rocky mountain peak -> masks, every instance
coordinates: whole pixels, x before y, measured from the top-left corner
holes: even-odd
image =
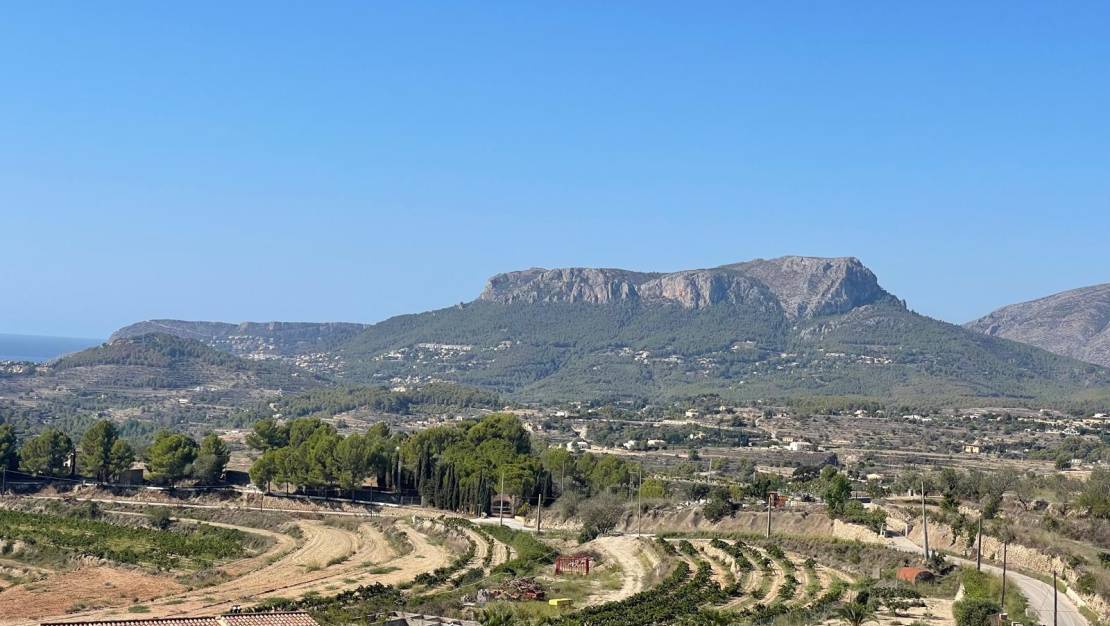
[[[715,268],[688,270],[669,273],[648,273],[614,269],[575,268],[553,269],[533,268],[528,270],[498,274],[489,280],[479,299],[503,304],[552,302],[604,304],[625,301],[676,304],[686,308],[696,309],[721,304],[741,304],[780,308],[788,318],[801,318],[840,313],[890,295],[880,287],[874,274],[856,258],[783,257],[770,260],[762,259]]]
[[[857,307],[872,303],[890,295],[878,285],[877,277],[855,257],[843,257],[831,258],[796,256],[787,256],[769,260],[761,259],[731,265],[727,267],[757,279],[769,288],[779,300],[788,317],[801,318],[842,313]]]

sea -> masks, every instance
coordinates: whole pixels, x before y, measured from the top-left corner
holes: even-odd
[[[44,362],[74,352],[101,344],[104,340],[98,339],[48,336],[9,334],[0,333],[0,361],[21,361]]]

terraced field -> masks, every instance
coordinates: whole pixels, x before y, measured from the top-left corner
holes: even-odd
[[[466,571],[479,579],[511,555],[509,548],[484,532],[434,519],[398,518],[344,519],[342,525],[313,520],[298,521],[299,538],[268,530],[222,524],[218,526],[269,536],[274,541],[265,553],[226,564],[222,583],[187,590],[167,577],[158,577],[130,597],[140,597],[145,615],[159,617],[223,612],[236,605],[247,606],[282,598],[297,598],[309,594],[329,595],[373,583],[405,587],[414,585],[425,593],[443,587]],[[101,608],[74,611],[68,598],[61,603],[40,602],[43,610],[0,614],[0,624],[7,626],[33,624],[43,620],[74,620],[105,619],[129,614],[126,601]],[[41,586],[47,592],[35,594],[41,601],[50,596],[49,588]],[[55,590],[55,595],[66,593],[64,586]]]
[[[819,564],[798,554],[789,554],[772,544],[761,546],[735,540],[692,538],[656,538],[653,543],[646,539],[619,537],[590,544],[609,558],[617,559],[630,579],[644,580],[649,572],[629,555],[635,552],[650,552],[660,559],[656,566],[667,572],[661,582],[649,588],[630,584],[586,608],[573,612],[554,622],[560,626],[603,626],[610,625],[632,626],[677,622],[697,614],[713,613],[740,623],[765,621],[786,614],[816,621],[843,598],[852,577]]]
[[[306,608],[311,611],[358,610],[358,602],[387,590],[396,601],[428,604],[461,616],[480,617],[482,609],[469,604],[479,588],[495,590],[517,576],[536,576],[543,586],[574,595],[573,607],[560,613],[543,601],[517,604],[508,610],[520,612],[513,623],[553,626],[641,626],[682,623],[829,623],[837,607],[851,597],[849,588],[855,581],[856,563],[817,541],[703,536],[677,537],[603,536],[581,546],[555,533],[547,546],[526,532],[479,525],[464,519],[408,508],[383,516],[319,513],[311,519],[251,520],[267,529],[212,522],[214,526],[267,538],[265,552],[220,563],[208,578],[192,578],[178,571],[156,572],[137,566],[126,569],[102,562],[85,570],[36,570],[37,581],[0,590],[1,603],[0,626],[27,626],[43,621],[71,621],[126,617],[139,603],[142,614],[157,617],[220,613],[236,607]],[[579,581],[546,574],[553,544],[565,550],[591,552],[598,560],[597,574]],[[942,626],[952,604],[932,599],[917,604],[917,620],[931,626]],[[93,605],[74,604],[74,592],[98,600]],[[805,553],[833,560],[840,565],[819,562]],[[879,624],[896,623],[879,614]],[[144,515],[120,510],[112,514]],[[182,517],[180,524],[199,522]],[[514,560],[509,568],[497,567]]]

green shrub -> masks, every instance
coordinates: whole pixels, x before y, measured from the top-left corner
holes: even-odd
[[[168,529],[172,523],[172,519],[168,509],[161,507],[155,507],[148,515],[148,520],[151,526],[151,527],[162,530]]]
[[[1079,592],[1085,594],[1094,594],[1096,589],[1096,578],[1091,572],[1085,572],[1076,578],[1074,585]]]
[[[968,598],[957,602],[953,606],[953,613],[957,626],[990,626],[990,618],[1000,612],[1000,606],[995,602],[990,600],[974,598]]]
[[[711,522],[716,522],[724,518],[732,515],[733,511],[732,504],[724,498],[714,497],[703,507],[703,514],[706,519]]]

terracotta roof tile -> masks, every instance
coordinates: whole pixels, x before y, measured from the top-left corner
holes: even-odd
[[[258,613],[246,613],[230,614],[222,616],[221,621],[226,622],[225,626],[320,626],[305,612],[260,612]]]

